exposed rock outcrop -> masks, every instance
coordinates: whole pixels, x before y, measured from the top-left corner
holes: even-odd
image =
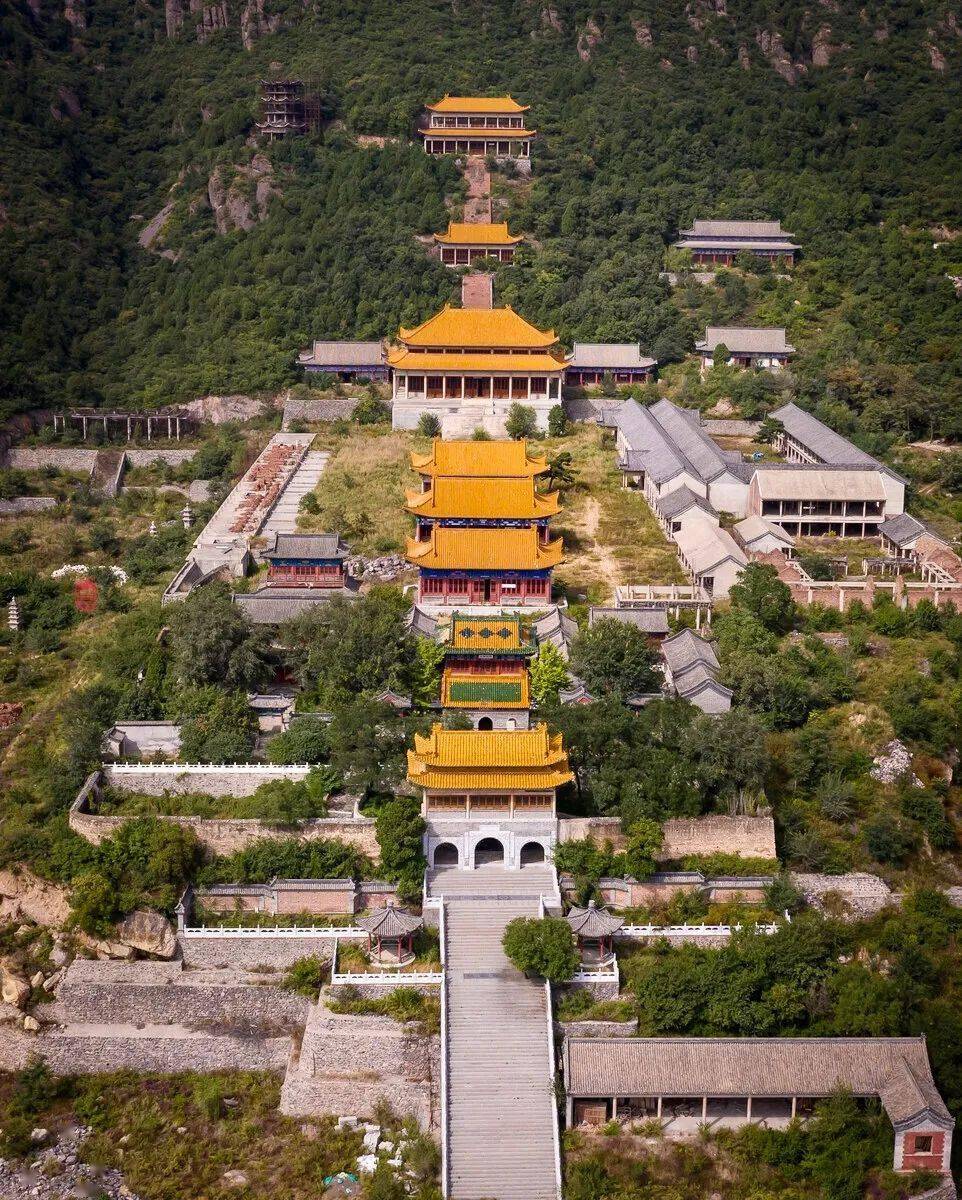
[[[751,64],[749,52],[746,46],[740,45],[738,52],[738,63],[742,70],[747,71],[751,69]]]
[[[268,17],[264,11],[264,0],[248,0],[240,14],[240,26],[242,42],[246,50],[251,50],[256,40],[265,34],[275,32],[281,22],[278,16]]]
[[[0,920],[13,921],[24,919],[49,927],[62,927],[70,916],[70,906],[66,890],[39,878],[27,869],[0,871]]]
[[[831,43],[831,30],[829,26],[823,25],[815,33],[812,45],[812,62],[815,67],[823,67],[829,65],[832,55],[838,51],[839,47]]]
[[[168,39],[173,39],[182,27],[184,20],[184,14],[182,0],[165,0],[165,15],[166,31]]]
[[[799,63],[793,63],[784,46],[781,33],[764,30],[757,30],[756,35],[756,41],[763,54],[775,71],[791,86],[795,86],[801,73],[805,71],[804,65]]]
[[[697,47],[693,45],[689,45],[686,50],[686,57],[689,62],[694,64],[698,62],[698,51]]]
[[[146,909],[136,909],[117,925],[117,937],[121,942],[142,952],[151,954],[164,959],[172,959],[176,952],[177,946],[176,935],[170,923],[159,913]]]
[[[227,0],[220,0],[220,2],[200,7],[201,19],[195,28],[198,42],[204,43],[217,29],[227,29],[229,25],[229,12]],[[191,7],[192,12],[197,11],[192,0]]]
[[[65,0],[63,13],[64,19],[72,28],[76,32],[81,32],[87,28],[87,21],[85,5],[85,0]]]
[[[634,33],[636,42],[647,49],[653,45],[653,36],[650,26],[635,18],[630,18],[630,22]]]
[[[207,198],[213,211],[217,232],[222,235],[238,229],[248,230],[267,216],[270,200],[281,192],[276,188],[272,164],[264,155],[256,154],[247,166],[235,167],[233,180],[227,183],[227,168],[217,167],[208,180]]]
[[[577,53],[582,62],[590,61],[594,49],[603,39],[602,31],[594,18],[588,18],[585,27],[579,34],[577,45]]]
[[[933,69],[940,73],[944,73],[947,69],[947,61],[944,54],[941,50],[933,41],[925,42],[925,48],[928,52],[930,63]],[[929,31],[931,37],[932,31]]]
[[[541,24],[543,28],[552,30],[560,33],[564,33],[564,27],[556,8],[549,6],[541,10]]]
[[[29,1000],[32,991],[30,982],[15,968],[6,962],[0,961],[0,999],[5,1004],[20,1010],[24,1009]]]

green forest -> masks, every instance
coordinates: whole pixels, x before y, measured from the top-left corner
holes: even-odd
[[[77,4],[73,26],[50,0],[15,0],[0,14],[2,143],[0,162],[0,324],[4,411],[67,402],[161,405],[209,393],[271,391],[296,381],[295,354],[312,337],[380,337],[423,317],[456,293],[456,281],[414,238],[442,227],[464,188],[453,162],[429,159],[413,142],[419,110],[442,93],[511,93],[529,106],[539,136],[530,180],[498,179],[510,222],[533,241],[497,278],[498,296],[564,339],[637,340],[664,364],[683,358],[706,320],[784,322],[800,352],[793,370],[795,392],[881,447],[904,435],[958,434],[962,425],[962,341],[952,273],[962,273],[962,158],[962,41],[944,3],[843,3],[824,8],[770,2],[674,5],[523,5],[489,0],[314,3],[266,0],[264,23],[242,26],[240,3],[228,3],[229,24],[199,41],[192,12],[168,36],[161,2]],[[752,286],[671,288],[658,276],[676,232],[696,217],[778,217],[804,248],[791,281],[763,275]],[[315,136],[259,148],[251,137],[261,77],[273,71],[305,77],[321,97],[325,128]],[[137,238],[162,209],[166,214],[149,251]],[[242,210],[251,228],[233,228],[230,212]],[[381,148],[356,141],[372,134],[390,139]]]

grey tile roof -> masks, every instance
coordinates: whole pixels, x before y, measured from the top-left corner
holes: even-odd
[[[672,535],[682,557],[694,575],[701,575],[729,559],[741,566],[746,565],[748,560],[744,552],[728,531],[702,518],[684,525]]]
[[[416,605],[414,605],[408,614],[406,625],[409,630],[418,636],[433,640],[437,633],[437,620]]]
[[[533,623],[532,629],[537,643],[550,642],[567,658],[569,646],[578,633],[578,625],[574,620],[563,613],[560,608],[555,608]]]
[[[907,512],[886,519],[880,526],[880,533],[900,547],[914,540],[922,534],[929,531],[923,523]]]
[[[343,559],[349,556],[349,548],[336,533],[299,534],[285,533],[275,533],[262,554],[265,559],[288,558]]]
[[[696,350],[706,353],[712,353],[718,345],[724,345],[733,353],[754,354],[792,354],[795,348],[786,341],[786,332],[784,328],[770,327],[719,327],[707,326],[704,340],[696,343]]]
[[[628,1096],[757,1097],[826,1097],[842,1086],[858,1096],[877,1096],[896,1127],[926,1112],[947,1128],[955,1126],[932,1077],[924,1038],[745,1038],[677,1038],[567,1039],[564,1050],[564,1076],[569,1095],[589,1097]]]
[[[569,368],[582,369],[606,368],[617,369],[646,369],[656,365],[656,360],[642,355],[638,344],[594,343],[574,342],[573,352],[567,364]]]
[[[685,629],[661,643],[661,652],[673,676],[678,676],[689,670],[696,664],[702,664],[716,672],[719,667],[719,659],[712,643],[700,637],[691,630]]]
[[[728,466],[720,449],[702,429],[700,423],[700,416],[696,411],[682,408],[666,400],[661,400],[648,410],[664,431],[678,454],[691,465],[696,476],[707,483],[725,472]]]
[[[783,251],[787,252],[797,250],[798,246],[787,238],[771,239],[716,237],[694,235],[681,238],[675,245],[679,249],[732,251],[747,250],[763,250],[771,252]]]
[[[315,340],[310,350],[304,351],[299,355],[299,363],[321,366],[348,367],[381,366],[384,358],[382,342],[376,341],[333,341]]]
[[[345,596],[357,594],[341,588],[322,589],[265,587],[249,593],[235,593],[232,597],[234,603],[254,625],[273,625],[280,624],[331,600],[335,596]]]
[[[714,509],[708,500],[693,491],[686,485],[657,498],[655,502],[655,506],[660,515],[667,520],[674,518],[695,507],[711,515],[717,515]]]
[[[823,463],[833,465],[856,466],[860,464],[877,467],[896,479],[905,482],[902,476],[855,445],[792,401],[770,413],[771,417],[781,422],[787,434],[797,441]]]
[[[709,220],[699,219],[693,221],[691,228],[679,230],[680,238],[699,242],[716,241],[722,249],[735,244],[742,246],[748,243],[759,248],[776,248],[795,249],[799,248],[791,240],[792,234],[782,229],[780,221],[763,221]]]
[[[667,633],[668,629],[667,611],[663,609],[630,609],[610,607],[592,606],[589,610],[589,628],[593,627],[598,620],[609,619],[632,625],[645,633],[658,634]]]
[[[683,698],[688,698],[700,692],[705,688],[709,687],[731,698],[733,692],[719,683],[715,672],[703,663],[696,663],[673,677],[676,693]]]
[[[379,909],[370,915],[357,919],[357,926],[366,930],[372,937],[384,940],[389,940],[408,936],[422,927],[422,919],[389,902],[383,909]]]
[[[663,428],[654,419],[649,411],[632,400],[627,400],[614,416],[615,424],[628,446],[627,460],[631,469],[643,470],[658,484],[666,482],[680,474],[686,469],[686,463],[673,447]]]
[[[609,912],[603,907],[598,907],[593,901],[586,907],[572,906],[565,919],[576,936],[592,939],[609,937],[622,927],[624,919]]]
[[[766,536],[772,536],[786,545],[795,546],[795,538],[779,526],[758,515],[751,515],[736,523],[733,527],[733,532],[746,547],[750,547],[752,543]]]

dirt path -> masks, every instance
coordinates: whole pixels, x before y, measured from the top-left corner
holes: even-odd
[[[592,560],[593,567],[608,587],[612,599],[614,596],[616,587],[622,583],[621,565],[609,545],[600,541],[598,537],[601,517],[601,506],[597,499],[588,496],[581,518],[583,531],[592,544],[587,553]]]

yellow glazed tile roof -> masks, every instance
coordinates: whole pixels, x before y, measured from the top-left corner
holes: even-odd
[[[449,127],[439,126],[422,128],[417,131],[422,137],[442,140],[493,141],[513,138],[520,139],[533,139],[539,131],[531,128],[515,129],[489,127]]]
[[[423,518],[528,519],[551,518],[559,513],[558,493],[540,494],[535,491],[533,478],[470,478],[442,476],[435,479],[429,491],[408,491],[406,507],[408,511]]]
[[[546,354],[469,354],[412,352],[402,349],[389,352],[387,362],[391,367],[410,372],[433,372],[456,371],[460,373],[488,375],[494,372],[546,375],[565,372],[566,362]]]
[[[512,308],[476,309],[453,308],[448,304],[442,310],[418,326],[408,329],[400,328],[399,340],[411,346],[430,348],[445,347],[469,350],[473,348],[540,349],[555,345],[558,340],[553,330],[541,331],[518,315]]]
[[[465,651],[524,651],[532,648],[532,641],[524,632],[520,614],[500,614],[496,616],[474,616],[455,612],[451,618],[449,633],[449,645],[452,650]]]
[[[515,244],[523,240],[523,235],[510,235],[507,222],[493,223],[466,223],[450,222],[446,233],[433,235],[437,242],[466,245],[491,245],[506,246]]]
[[[415,749],[408,751],[408,780],[417,786],[430,789],[453,790],[466,788],[484,790],[553,789],[573,779],[560,735],[550,735],[545,724],[539,724],[530,730],[481,732],[448,730],[436,723],[428,736],[415,735]]]
[[[531,457],[523,440],[490,441],[458,440],[446,441],[435,437],[430,451],[427,455],[411,454],[412,469],[420,474],[433,477],[445,476],[482,477],[490,480],[540,475],[548,470],[546,456]]]
[[[439,102],[425,106],[431,111],[445,113],[507,113],[516,114],[527,111],[529,106],[521,105],[510,96],[496,97],[471,97],[451,96],[446,94]]]
[[[519,664],[517,670],[509,672],[483,672],[471,671],[456,667],[446,667],[442,675],[441,702],[444,707],[513,709],[526,709],[530,706],[529,672],[523,664]]]
[[[406,556],[409,562],[422,569],[461,570],[546,570],[558,565],[563,557],[563,546],[560,538],[544,544],[540,544],[538,528],[532,526],[521,528],[463,528],[434,525],[431,531],[431,540],[426,542],[408,541]]]

